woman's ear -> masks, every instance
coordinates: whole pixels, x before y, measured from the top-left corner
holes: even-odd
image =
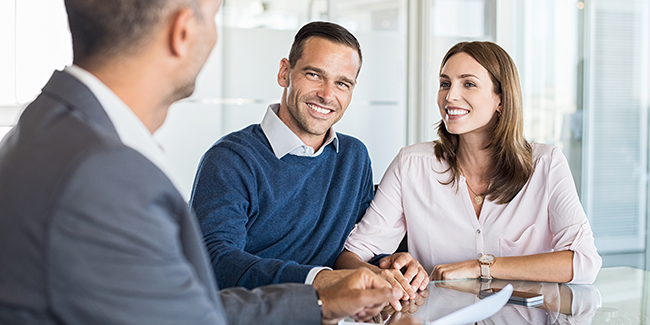
[[[502,105],[502,94],[498,94],[499,103],[497,107],[497,112],[501,113]]]

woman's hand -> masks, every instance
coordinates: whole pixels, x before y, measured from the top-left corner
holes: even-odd
[[[496,257],[496,259],[490,267],[490,275],[495,278],[505,280],[514,280],[563,283],[573,280],[573,260],[574,252],[570,251],[558,251],[553,252],[519,256]],[[477,260],[468,260],[466,261],[437,265],[432,272],[431,277],[431,281],[468,278],[478,278],[480,275],[480,266]]]
[[[473,260],[469,260],[465,261],[446,264],[442,264],[435,266],[430,278],[432,281],[445,280],[455,279],[474,278],[478,278],[480,275],[480,266],[477,259]]]
[[[418,289],[419,291],[425,290],[428,284],[428,275],[427,273],[417,260],[415,260],[409,253],[404,252],[393,254],[381,260],[379,266],[383,271],[379,274],[392,285],[402,287],[405,292],[403,299],[412,299],[416,298]]]

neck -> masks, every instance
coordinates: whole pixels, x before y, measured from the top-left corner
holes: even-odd
[[[144,64],[142,60],[126,58],[120,58],[105,63],[98,67],[79,65],[92,73],[119,97],[136,115],[143,123],[152,134],[162,125],[166,117],[169,107],[174,101],[169,94],[170,87],[164,84],[165,77],[161,75],[161,69],[154,68],[154,64]]]
[[[468,134],[466,135],[461,135],[459,139],[458,155],[458,162],[464,176],[468,179],[472,179],[474,184],[484,184],[488,182],[488,172],[493,166],[490,153],[485,148],[487,142],[485,137],[479,138]]]
[[[314,149],[314,151],[318,151],[324,143],[326,134],[321,136],[306,134],[300,135],[296,134],[301,140],[306,145]]]

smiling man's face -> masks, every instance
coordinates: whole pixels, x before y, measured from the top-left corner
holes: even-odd
[[[351,100],[353,90],[356,84],[356,77],[360,67],[360,59],[357,51],[350,47],[317,37],[311,37],[305,43],[302,55],[293,68],[289,66],[289,60],[282,59],[277,81],[285,90],[278,115],[283,122],[306,144],[317,150],[331,126],[341,119]]]

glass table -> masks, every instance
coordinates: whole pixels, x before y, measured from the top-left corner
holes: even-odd
[[[492,280],[488,283],[473,279],[441,281],[432,281],[425,292],[411,305],[404,306],[412,312],[412,316],[424,320],[434,320],[479,301],[479,291],[490,288],[501,288],[511,282],[515,290],[544,294],[544,303],[536,307],[528,307],[509,303],[491,317],[476,324],[650,324],[650,272],[627,267],[602,268],[594,285],[581,285],[517,281]]]

